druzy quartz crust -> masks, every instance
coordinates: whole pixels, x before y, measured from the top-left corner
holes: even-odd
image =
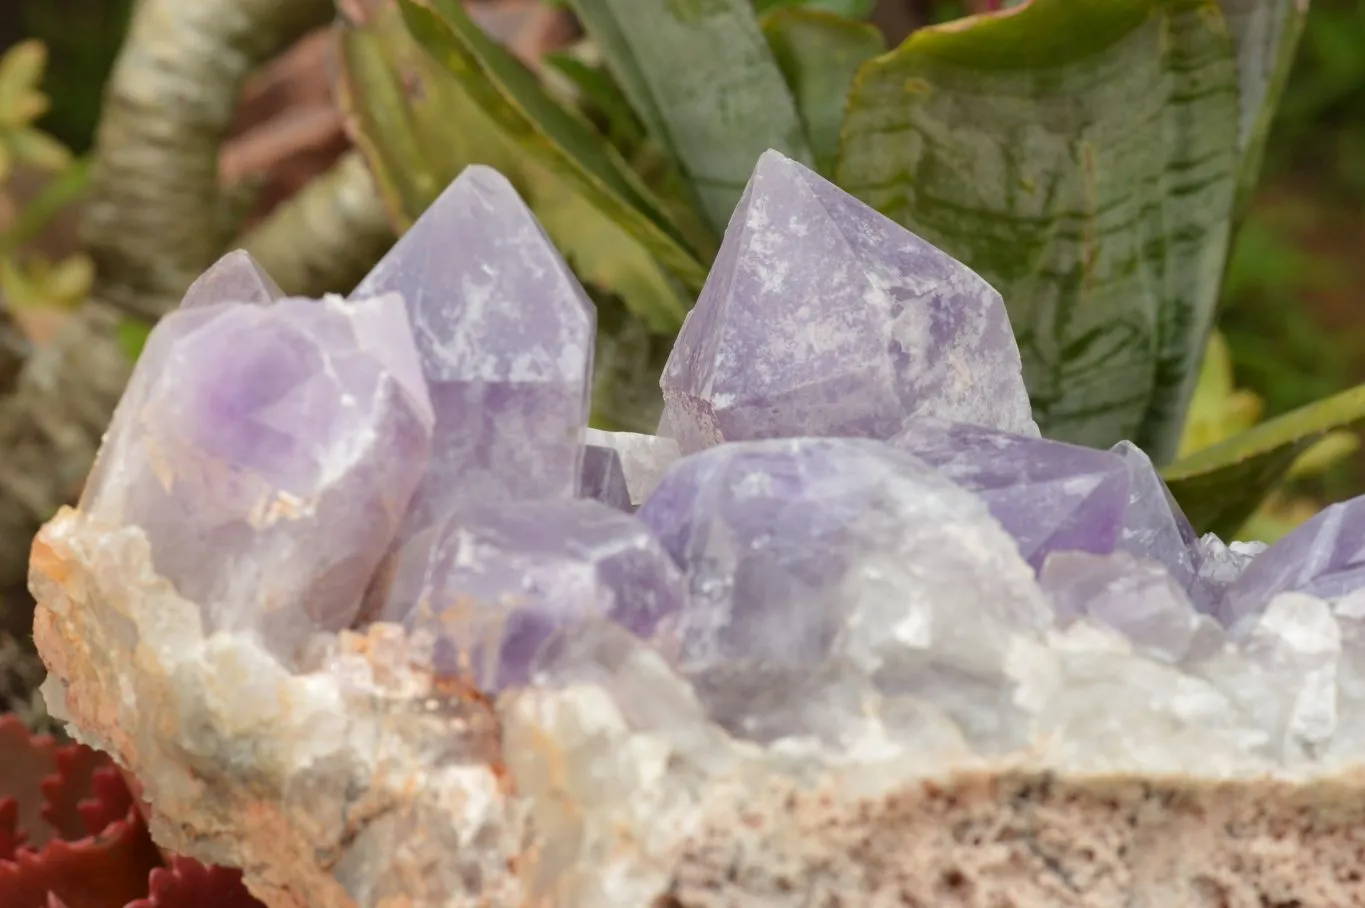
[[[1033,423],[1003,300],[980,276],[797,163],[771,151],[761,158],[660,380],[665,415],[657,436],[588,428],[596,310],[509,181],[484,166],[466,169],[349,297],[290,299],[244,251],[220,259],[151,334],[80,501],[46,525],[34,546],[35,639],[49,667],[48,708],[138,777],[153,805],[152,830],[164,847],[245,869],[247,885],[273,908],[650,908],[799,907],[817,904],[1207,908],[1211,904],[1365,905],[1358,832],[1365,822],[1365,544],[1360,500],[1335,505],[1270,547],[1197,535],[1144,452],[1126,441],[1105,452],[1043,439]]]

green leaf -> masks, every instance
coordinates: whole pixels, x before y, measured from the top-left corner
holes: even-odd
[[[567,52],[558,51],[545,54],[541,59],[543,63],[563,76],[577,91],[582,101],[590,105],[608,121],[608,137],[617,148],[638,145],[645,137],[643,128],[625,96],[609,73],[600,67],[591,65]]]
[[[513,144],[520,154],[550,173],[653,255],[691,293],[699,292],[707,271],[701,261],[713,252],[692,250],[670,222],[663,208],[615,150],[583,120],[556,101],[512,55],[489,38],[471,19],[457,0],[434,0],[440,15],[406,0],[398,3],[410,31],[427,52],[453,76],[471,102],[485,114],[495,130]],[[666,314],[675,324],[681,313]]]
[[[877,27],[806,7],[784,6],[767,15],[762,21],[762,28],[795,101],[820,172],[830,176],[837,161],[842,123],[849,90],[858,71],[864,63],[886,50],[883,36]]]
[[[1174,455],[1217,300],[1227,251],[1235,180],[1238,106],[1236,62],[1225,22],[1213,0],[1036,0],[1012,11],[918,30],[898,49],[863,66],[850,96],[837,174],[839,184],[976,270],[1003,294],[1018,341],[1036,418],[1050,437],[1102,447],[1130,437],[1162,463]]]
[[[755,12],[761,17],[778,10],[787,9],[797,9],[824,12],[850,19],[866,19],[871,15],[876,5],[876,0],[754,0],[753,5]]]
[[[1269,132],[1292,66],[1299,40],[1303,33],[1308,12],[1308,0],[1219,0],[1232,34],[1237,56],[1240,95],[1239,140],[1240,161],[1237,175],[1238,211],[1244,210],[1259,176]]]
[[[748,0],[570,0],[570,4],[600,49],[605,61],[645,126],[676,161],[713,230],[723,232],[759,156],[771,147],[809,165],[815,161],[794,103]]]
[[[1283,480],[1300,456],[1333,431],[1365,421],[1365,384],[1266,422],[1221,443],[1195,453],[1166,467],[1162,472],[1170,488],[1199,532],[1213,532],[1230,539],[1272,490]]]

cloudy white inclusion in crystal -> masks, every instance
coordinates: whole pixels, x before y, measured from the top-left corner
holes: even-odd
[[[579,488],[584,428],[589,417],[596,311],[573,274],[509,181],[489,167],[468,167],[425,212],[357,288],[352,298],[393,291],[401,293],[407,304],[436,419],[432,457],[417,495],[404,536],[430,525],[458,507],[473,502],[574,496]]]

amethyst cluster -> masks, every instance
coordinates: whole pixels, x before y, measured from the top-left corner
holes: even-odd
[[[489,168],[469,167],[348,298],[287,299],[245,253],[231,253],[206,273],[152,335],[83,496],[85,512],[142,528],[159,574],[200,607],[206,630],[252,633],[286,665],[299,665],[313,636],[381,619],[431,641],[431,666],[494,690],[544,680],[543,655],[578,628],[608,621],[655,647],[693,685],[712,718],[736,734],[762,740],[798,733],[838,735],[830,715],[857,711],[866,694],[930,701],[977,742],[1008,742],[1006,676],[1023,640],[1040,644],[1087,627],[1143,658],[1177,669],[1263,719],[1268,748],[1320,746],[1337,721],[1337,697],[1360,697],[1364,607],[1351,595],[1365,586],[1365,501],[1334,505],[1272,548],[1197,536],[1144,453],[1126,441],[1105,452],[1043,439],[1033,421],[1003,300],[980,276],[797,163],[769,151],[760,159],[662,376],[663,418],[657,437],[588,429],[596,310],[511,184]]]

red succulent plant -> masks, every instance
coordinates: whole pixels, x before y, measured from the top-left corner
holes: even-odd
[[[0,715],[0,905],[4,908],[264,908],[244,887],[239,871],[206,866],[186,857],[162,854],[152,840],[139,805],[117,766],[105,755],[81,744],[59,744],[47,735],[32,735],[15,715]]]

